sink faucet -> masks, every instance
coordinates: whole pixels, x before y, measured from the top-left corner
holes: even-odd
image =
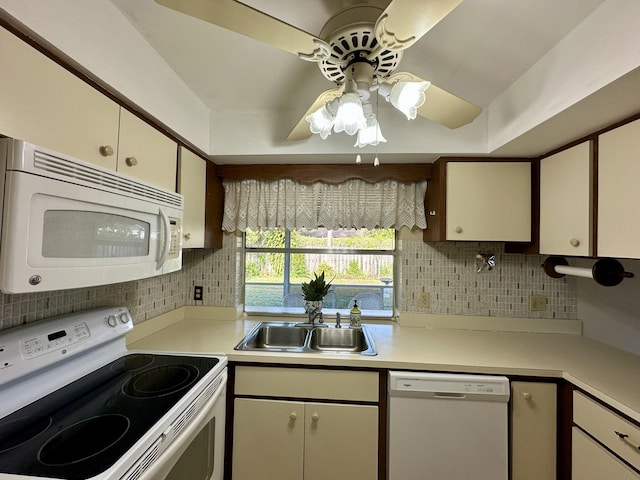
[[[315,319],[319,317],[319,323],[323,323],[323,314],[320,307],[316,307],[314,308],[309,310],[308,315],[309,313],[309,323],[313,325],[314,323],[315,325]]]
[[[336,315],[336,328],[341,328],[341,316],[340,312],[337,312]]]

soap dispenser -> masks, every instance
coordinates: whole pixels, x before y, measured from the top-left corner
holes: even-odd
[[[350,327],[353,328],[360,328],[361,326],[361,312],[359,308],[358,309],[357,301],[354,300],[354,304],[350,311]]]

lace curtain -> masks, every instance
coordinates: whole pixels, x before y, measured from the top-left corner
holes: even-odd
[[[299,228],[312,229],[322,227],[329,229],[348,228],[391,228],[412,227],[426,228],[424,201],[427,185],[427,181],[406,184],[391,180],[374,183],[369,183],[356,179],[349,180],[339,184],[328,184],[320,182],[305,184],[286,179],[272,181],[249,179],[239,181],[223,180],[225,195],[223,230],[230,232],[279,228],[289,230]]]

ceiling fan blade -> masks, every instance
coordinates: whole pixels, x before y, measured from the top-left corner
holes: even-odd
[[[326,91],[320,94],[318,97],[305,113],[297,124],[292,130],[287,137],[287,140],[294,141],[306,140],[312,136],[309,122],[307,122],[306,117],[321,107],[326,103],[338,97],[342,94],[344,87],[340,86]]]
[[[318,62],[329,57],[329,45],[324,41],[306,32],[235,0],[154,0],[159,4],[171,9],[238,33],[294,54],[305,60]]]
[[[452,129],[458,128],[471,122],[482,112],[481,108],[431,83],[424,93],[426,98],[424,104],[417,109],[417,114]],[[393,83],[397,81],[403,81],[420,82],[424,80],[409,72],[399,72],[388,77],[388,82]]]
[[[411,46],[460,4],[463,0],[393,0],[377,20],[375,27],[375,34],[378,41],[384,48],[393,51],[401,51]]]

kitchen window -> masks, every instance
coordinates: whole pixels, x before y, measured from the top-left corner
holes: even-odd
[[[244,250],[245,276],[245,311],[253,313],[304,314],[304,309],[300,283],[309,281],[315,275],[324,271],[326,280],[332,282],[332,288],[324,300],[323,312],[330,315],[339,311],[346,315],[355,297],[365,317],[392,317],[394,305],[394,264],[396,244],[395,229],[329,229],[319,228],[286,230],[280,229],[253,231],[248,229],[245,234]]]

